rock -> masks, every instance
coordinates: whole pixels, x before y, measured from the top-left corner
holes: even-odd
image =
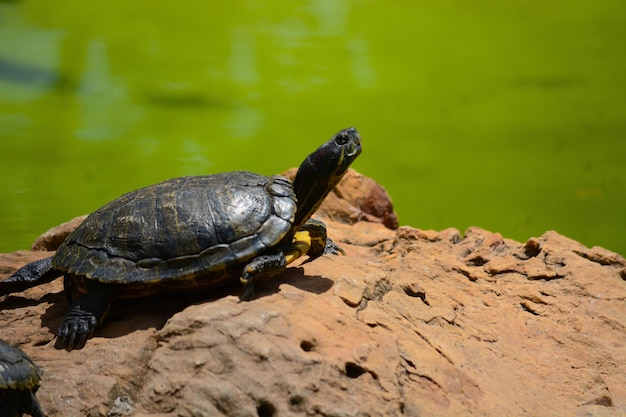
[[[67,309],[60,280],[0,299],[2,338],[22,348],[45,371],[38,398],[48,416],[467,416],[625,415],[626,406],[626,261],[619,255],[598,247],[588,248],[551,230],[522,244],[482,229],[430,231],[407,227],[395,228],[390,200],[380,202],[378,211],[368,208],[372,187],[366,186],[364,193],[342,191],[319,211],[328,222],[330,236],[344,248],[348,256],[327,256],[290,267],[286,273],[257,287],[257,298],[249,302],[238,302],[238,285],[221,293],[180,295],[116,301],[108,319],[83,350],[68,352],[54,349],[53,335]],[[35,250],[0,255],[0,280],[7,277],[22,264],[51,254]],[[348,184],[368,184],[362,175],[354,173]]]
[[[50,229],[36,239],[32,245],[32,250],[47,251],[53,251],[57,249],[71,232],[83,222],[87,215],[83,215]]]

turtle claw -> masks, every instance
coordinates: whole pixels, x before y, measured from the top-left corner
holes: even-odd
[[[255,290],[254,285],[251,281],[250,283],[246,283],[244,287],[244,291],[240,296],[240,301],[248,301],[254,298],[255,294]]]
[[[75,306],[66,317],[57,332],[57,340],[55,344],[55,348],[63,348],[69,351],[76,349],[82,349],[85,345],[88,339],[92,338],[97,324],[97,319],[92,313],[84,311]]]
[[[333,241],[329,238],[327,238],[323,254],[327,254],[338,255],[340,254],[345,256],[346,254],[344,250]]]
[[[242,277],[241,275],[240,282],[244,285],[244,289],[243,293],[239,297],[240,301],[249,301],[254,298],[255,293],[254,282],[254,278],[252,274],[254,270],[248,266],[244,271]]]

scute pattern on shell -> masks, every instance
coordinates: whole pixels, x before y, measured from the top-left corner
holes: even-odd
[[[199,273],[219,275],[228,267],[250,259],[277,245],[290,231],[297,207],[295,194],[291,182],[282,176],[267,177],[245,171],[177,178],[128,193],[91,214],[66,240],[52,260],[53,268],[100,281],[119,283],[158,282],[164,280],[186,280],[195,278]]]
[[[41,378],[41,371],[23,351],[1,340],[0,341],[0,389],[4,390],[8,389],[13,390],[32,390],[39,385]]]

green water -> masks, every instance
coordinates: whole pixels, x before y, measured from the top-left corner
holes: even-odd
[[[271,174],[299,164],[303,157],[341,128],[353,125],[362,132],[364,151],[353,167],[383,184],[391,195],[402,223],[425,229],[460,228],[476,225],[522,241],[552,228],[589,246],[600,245],[626,255],[626,163],[626,2],[602,0],[539,1],[535,0],[418,1],[340,0],[254,2],[250,1],[113,1],[103,2],[4,0],[0,8],[0,252],[28,248],[33,239],[47,228],[94,209],[127,191],[171,177],[243,169]]]

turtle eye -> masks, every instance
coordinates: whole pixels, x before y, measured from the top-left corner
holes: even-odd
[[[336,143],[339,145],[345,145],[349,142],[349,138],[347,134],[341,133],[343,134],[338,135],[336,139]]]

